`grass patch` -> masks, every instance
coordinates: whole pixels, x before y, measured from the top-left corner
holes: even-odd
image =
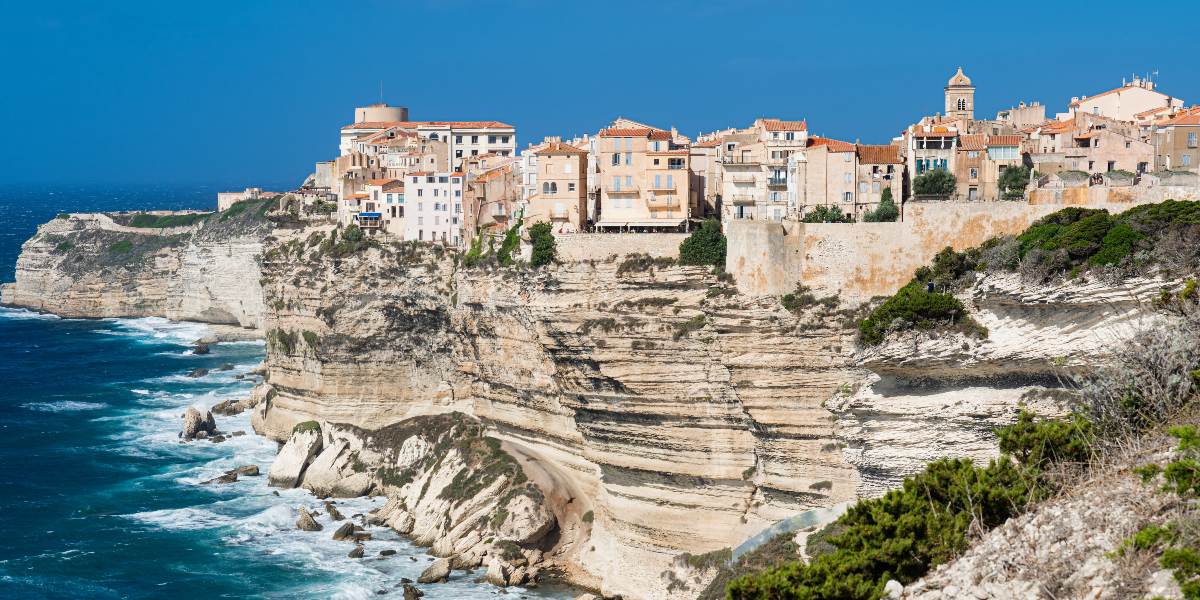
[[[197,213],[162,215],[156,215],[144,213],[137,213],[128,221],[127,226],[139,228],[163,228],[186,227],[194,225],[207,219],[213,213]]]
[[[302,433],[320,433],[321,429],[320,425],[317,421],[309,420],[296,424],[293,429],[293,434]]]

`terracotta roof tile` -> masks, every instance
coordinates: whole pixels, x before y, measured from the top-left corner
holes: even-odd
[[[470,129],[513,129],[511,125],[497,121],[381,121],[377,122],[362,122],[346,125],[340,128],[344,130],[365,129],[386,129],[394,127],[402,129],[433,128]]]
[[[830,152],[855,152],[856,145],[852,143],[815,136],[808,138],[807,147],[826,146]]]
[[[857,148],[859,159],[861,163],[870,164],[900,164],[903,162],[901,158],[899,146],[893,144],[885,145],[863,145],[859,144]]]
[[[967,134],[959,137],[959,149],[967,151],[978,151],[986,149],[988,137],[986,134]]]
[[[612,127],[603,129],[599,133],[599,137],[645,137],[652,140],[665,141],[671,140],[671,136],[670,132],[658,129],[644,128],[615,128]]]
[[[692,147],[697,148],[706,148],[717,147],[721,145],[722,141],[719,139],[714,139],[708,140],[702,142],[698,142],[692,145]]]
[[[392,178],[384,178],[382,179],[374,179],[367,181],[367,185],[378,186],[383,186],[395,182],[396,180]]]
[[[807,127],[806,120],[794,121],[785,121],[778,119],[765,119],[764,117],[763,122],[764,126],[767,131],[806,131]]]
[[[1010,146],[1019,146],[1024,139],[1024,136],[1015,134],[1011,134],[1007,135],[994,135],[988,136],[987,144],[989,147]]]
[[[587,151],[566,143],[558,142],[551,142],[543,148],[536,151],[535,155],[586,155]]]

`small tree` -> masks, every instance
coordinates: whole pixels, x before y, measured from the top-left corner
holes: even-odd
[[[895,222],[899,216],[899,211],[893,199],[893,196],[890,188],[884,188],[879,205],[875,210],[864,213],[863,218],[863,222]]]
[[[680,244],[679,261],[680,265],[706,265],[723,266],[726,258],[727,241],[720,228],[720,223],[714,219],[708,219],[687,238]]]
[[[1006,167],[1000,174],[998,182],[1000,188],[1006,198],[1016,197],[1022,195],[1029,182],[1030,176],[1030,169],[1022,165]]]
[[[529,229],[529,233],[532,243],[531,266],[535,268],[554,262],[556,255],[556,243],[549,223],[543,222],[532,225]]]
[[[918,176],[913,181],[913,191],[915,195],[948,196],[953,194],[956,188],[956,179],[953,174],[944,169],[935,169]]]
[[[853,216],[845,214],[838,208],[834,206],[829,206],[819,205],[806,213],[802,220],[806,223],[850,223],[854,222]]]

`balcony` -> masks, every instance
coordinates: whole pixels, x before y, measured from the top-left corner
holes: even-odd
[[[686,168],[685,165],[681,164],[668,164],[667,168],[670,170],[682,170]]]
[[[556,207],[552,209],[551,218],[558,220],[564,220],[569,218],[569,210],[564,207]]]
[[[755,175],[752,173],[735,173],[730,176],[730,180],[736,183],[748,183],[752,184],[755,183],[756,179]]]
[[[657,195],[649,197],[648,203],[652,208],[657,208],[677,206],[678,204],[676,196],[672,195],[660,196]]]
[[[769,187],[787,187],[787,181],[786,177],[780,178],[772,177],[768,179],[767,183]]]
[[[507,216],[507,210],[505,206],[501,204],[494,204],[491,209],[491,216],[497,218],[503,218]]]
[[[749,194],[736,194],[729,197],[734,205],[754,205],[757,200],[757,196]]]
[[[648,190],[655,192],[662,192],[667,191],[674,192],[677,188],[676,184],[672,183],[673,184],[651,184]]]
[[[734,164],[755,165],[763,163],[760,158],[752,156],[734,156],[726,155],[721,158],[721,162],[725,164]]]
[[[620,195],[637,194],[639,191],[639,186],[635,185],[629,186],[624,186],[618,189],[611,188],[607,190],[609,195]]]

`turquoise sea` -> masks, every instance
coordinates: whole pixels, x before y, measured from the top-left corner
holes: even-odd
[[[180,443],[177,437],[184,409],[247,395],[256,378],[248,373],[264,358],[260,342],[218,344],[208,356],[191,355],[189,343],[205,334],[206,326],[154,318],[93,320],[66,319],[0,307],[0,598],[338,598],[401,597],[400,578],[415,579],[431,558],[388,529],[373,528],[365,560],[347,559],[351,545],[329,539],[333,528],[322,513],[324,532],[300,532],[294,526],[298,505],[324,512],[321,502],[301,490],[282,490],[277,497],[261,475],[223,486],[199,483],[240,465],[257,464],[264,473],[275,455],[276,444],[253,434],[248,415],[216,418],[220,429],[247,433],[222,443]],[[12,188],[0,192],[0,280],[11,281],[20,244],[56,212],[161,208],[205,208],[214,204],[215,188],[56,188]],[[480,573],[456,573],[449,584],[422,586],[427,598],[494,598],[499,590],[474,581]],[[505,597],[571,598],[570,591],[510,589]],[[367,511],[383,500],[338,500],[345,515]],[[227,363],[234,368],[191,379],[186,374],[196,368],[214,369]],[[379,557],[384,549],[396,549],[396,556]]]

